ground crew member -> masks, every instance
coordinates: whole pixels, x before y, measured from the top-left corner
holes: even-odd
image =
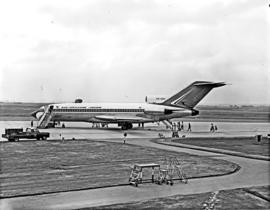
[[[179,131],[181,131],[181,128],[180,121],[178,121],[177,126]]]
[[[182,130],[184,130],[184,125],[182,120],[181,129]]]
[[[214,132],[215,131],[213,123],[211,123],[210,132]]]
[[[125,144],[126,143],[127,133],[124,133],[123,143]]]
[[[186,130],[191,132],[191,125],[192,124],[188,123],[188,130]]]

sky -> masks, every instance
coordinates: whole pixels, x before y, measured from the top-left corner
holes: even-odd
[[[270,9],[268,0],[209,0],[205,1],[197,0],[134,0],[36,0],[30,1],[10,0],[0,2],[0,101],[35,102],[72,102],[77,98],[81,98],[86,102],[144,102],[145,95],[165,95],[169,96],[179,91],[191,83],[198,80],[220,82],[225,82],[229,85],[213,90],[200,104],[270,104],[270,54],[269,33]]]

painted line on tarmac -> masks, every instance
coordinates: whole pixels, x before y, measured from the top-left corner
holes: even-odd
[[[242,190],[248,193],[260,198],[266,201],[270,202],[270,198],[267,197],[255,191],[249,189],[243,188]]]

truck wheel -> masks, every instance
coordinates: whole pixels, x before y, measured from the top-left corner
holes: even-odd
[[[43,137],[43,140],[47,140],[47,137]]]
[[[8,141],[13,142],[16,140],[14,139],[8,139]]]

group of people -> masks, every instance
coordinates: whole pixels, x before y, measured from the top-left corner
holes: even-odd
[[[100,127],[104,128],[106,128],[104,127],[108,128],[108,123],[92,123],[92,128],[102,128]]]
[[[175,122],[172,123],[172,128],[173,130],[184,131],[184,122],[182,121],[183,122],[178,121],[177,123]],[[191,125],[189,121],[187,131],[189,132],[193,131],[191,129]]]
[[[138,123],[138,127],[140,127],[144,128],[144,123],[142,122],[143,123]]]
[[[175,123],[177,122],[173,122],[172,125],[172,130],[179,131],[184,131],[184,124],[182,120],[182,122],[178,121],[180,122]],[[210,132],[217,132],[218,130],[218,128],[216,124],[215,126],[212,122],[210,128]],[[187,131],[189,132],[193,131],[191,129],[191,124],[189,121]]]
[[[218,130],[217,125],[215,125],[212,123],[211,122],[210,131],[211,132],[216,132]]]

